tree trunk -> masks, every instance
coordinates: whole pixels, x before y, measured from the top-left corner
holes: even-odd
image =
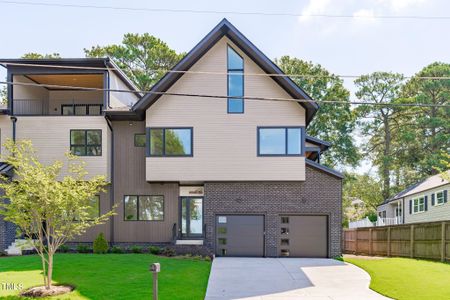
[[[387,115],[383,117],[384,129],[384,146],[383,157],[382,168],[383,190],[383,195],[384,199],[385,199],[389,198],[390,194],[390,164],[391,156],[390,158],[391,146],[391,132],[390,130],[388,117]]]
[[[47,282],[46,289],[51,289],[52,285],[52,280],[53,262],[53,253],[50,253],[49,251],[48,258],[47,276]]]

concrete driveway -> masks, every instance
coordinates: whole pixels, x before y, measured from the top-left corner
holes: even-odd
[[[384,299],[389,299],[369,289],[370,277],[365,271],[353,265],[330,259],[286,258],[216,258],[213,262],[206,295],[206,300],[242,299],[287,300],[299,299],[330,300],[338,300],[363,299],[367,300]]]

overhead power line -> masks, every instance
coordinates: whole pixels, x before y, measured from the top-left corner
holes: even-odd
[[[197,71],[185,70],[187,71],[164,69],[149,69],[146,71],[153,72],[173,73],[186,74],[192,74],[215,75],[239,75],[250,76],[273,77],[282,77],[305,78],[330,78],[335,77],[352,79],[350,78],[358,78],[362,75],[338,75],[334,74],[326,75],[319,75],[288,73],[252,73],[244,72],[240,73],[236,72],[231,73],[225,72]],[[83,70],[104,71],[108,71],[115,70],[115,68],[107,67],[74,66],[54,65],[41,64],[31,63],[16,63],[4,61],[0,60],[0,64],[6,65],[17,66],[31,66],[41,68],[66,69]],[[450,80],[450,76],[444,76],[440,77],[436,76],[404,76],[405,79],[412,79],[410,78],[425,80]]]
[[[353,18],[390,19],[431,20],[450,20],[450,16],[438,16],[416,15],[376,15],[372,16],[347,14],[304,14],[280,12],[258,12],[248,11],[206,10],[184,9],[159,8],[137,7],[111,6],[87,5],[64,3],[38,2],[20,1],[0,1],[0,3],[5,4],[25,5],[38,6],[74,8],[97,9],[103,9],[124,11],[147,12],[185,13],[198,14],[242,15],[251,16],[291,17],[303,17],[326,18],[348,19]]]
[[[204,98],[227,99],[239,99],[259,101],[287,101],[301,103],[333,104],[344,105],[369,105],[389,107],[423,107],[450,108],[450,104],[434,104],[412,103],[381,103],[358,101],[350,101],[348,102],[336,100],[315,100],[292,98],[270,97],[265,97],[245,96],[241,97],[237,96],[215,95],[203,94],[183,93],[163,92],[137,90],[113,89],[95,88],[48,84],[28,83],[20,82],[0,81],[0,84],[26,86],[31,86],[51,88],[68,89],[86,91],[101,91],[108,92],[131,93],[137,93],[161,95],[191,97]]]

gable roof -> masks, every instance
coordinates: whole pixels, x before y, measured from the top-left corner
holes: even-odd
[[[319,146],[321,152],[322,152],[326,151],[330,146],[331,148],[331,143],[328,142],[312,136],[306,135],[305,138],[306,141],[317,146]]]
[[[224,36],[228,38],[248,56],[265,72],[269,74],[284,74],[278,66],[277,66],[253,44],[226,19],[224,19],[215,27],[182,59],[172,68],[172,71],[180,71],[182,72],[169,72],[154,85],[149,92],[134,105],[132,109],[141,115],[145,114],[145,110],[158,100],[161,96],[160,92],[165,92],[183,75],[182,71],[188,71],[196,62]],[[276,76],[271,78],[279,84],[291,97],[301,99],[312,100],[310,96],[298,86],[287,76]],[[311,102],[298,103],[305,108],[306,114],[305,120],[307,126],[309,124],[319,107],[317,103]]]

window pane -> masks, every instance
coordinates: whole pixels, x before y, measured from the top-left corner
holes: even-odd
[[[139,196],[139,220],[163,220],[163,215],[164,203],[163,196]]]
[[[85,156],[86,154],[86,148],[83,146],[71,146],[71,153],[74,155],[81,156]]]
[[[88,219],[92,220],[99,217],[100,216],[99,197],[98,195],[89,200],[90,207],[89,205],[88,214]]]
[[[228,96],[244,96],[243,89],[243,75],[239,74],[240,73],[242,73],[240,71],[236,72],[234,71],[230,71],[230,73],[238,73],[238,74],[232,74],[228,76]]]
[[[165,129],[165,155],[191,155],[191,129]]]
[[[125,196],[124,201],[124,211],[125,209],[124,216],[125,220],[137,220],[137,196]]]
[[[288,154],[301,154],[301,132],[300,128],[288,128]]]
[[[86,149],[86,155],[89,156],[101,156],[101,146],[87,146]]]
[[[63,106],[62,109],[62,114],[65,115],[72,115],[74,114],[73,107],[74,106]]]
[[[101,131],[99,130],[88,130],[87,133],[87,145],[101,145]]]
[[[163,129],[151,129],[150,134],[150,154],[153,155],[162,155],[163,153]]]
[[[284,128],[267,128],[263,129],[259,129],[259,153],[264,155],[265,154],[273,155],[274,154],[286,154],[286,137]]]
[[[86,115],[86,106],[84,105],[79,105],[75,106],[75,115]]]
[[[85,143],[85,131],[83,130],[72,130],[71,133],[71,144],[74,145],[84,145]]]
[[[135,134],[134,139],[134,143],[135,147],[145,147],[146,141],[146,135],[144,134]]]
[[[243,113],[244,110],[243,99],[229,99],[228,102],[228,112],[233,113]]]
[[[93,105],[88,107],[89,111],[89,115],[100,115],[101,113],[101,105]]]
[[[242,57],[230,47],[228,47],[228,69],[243,69],[243,61]]]

